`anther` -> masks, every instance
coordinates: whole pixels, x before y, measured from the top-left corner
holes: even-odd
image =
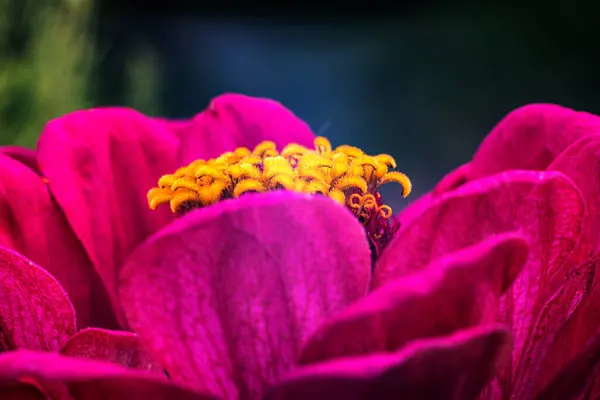
[[[392,215],[392,209],[383,203],[378,190],[382,185],[392,182],[400,184],[404,198],[410,193],[412,186],[409,178],[403,173],[389,170],[396,168],[396,161],[389,154],[367,155],[359,148],[343,145],[332,150],[331,142],[323,137],[316,137],[313,150],[297,144],[289,144],[279,153],[274,142],[266,141],[259,144],[252,150],[241,147],[210,160],[196,160],[171,174],[164,175],[157,181],[159,186],[148,191],[148,202],[151,209],[155,209],[162,204],[169,204],[172,211],[178,214],[182,214],[194,208],[206,207],[219,201],[239,197],[247,193],[274,190],[288,190],[326,196],[347,207],[365,227],[373,251],[378,254],[399,228],[399,224]]]

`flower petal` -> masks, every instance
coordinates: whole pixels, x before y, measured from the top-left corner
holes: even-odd
[[[375,399],[450,399],[473,400],[494,374],[498,368],[510,356],[510,335],[505,329],[493,326],[476,328],[443,338],[415,341],[396,353],[380,353],[362,357],[342,359],[299,369],[277,385],[273,389],[265,399],[279,400],[308,399],[315,400],[342,399],[346,400]]]
[[[577,243],[585,215],[585,208],[579,191],[565,175],[554,172],[512,171],[469,183],[454,191],[441,196],[417,219],[403,227],[379,260],[374,275],[374,287],[378,286],[394,278],[423,268],[426,263],[449,252],[462,248],[486,237],[508,231],[517,231],[528,237],[530,248],[530,258],[516,282],[504,298],[497,319],[503,322],[511,322],[515,339],[514,366],[517,370],[530,354],[532,329],[539,324],[539,317],[552,322],[543,335],[534,338],[551,338],[552,332],[559,332],[559,314],[541,312],[547,302],[553,305],[564,305],[563,310],[569,306],[570,300],[555,293],[550,283],[555,275],[564,281],[567,262]],[[530,358],[536,364],[545,355]]]
[[[176,137],[161,124],[132,110],[115,108],[78,111],[48,123],[41,136],[38,145],[38,158],[41,170],[49,182],[49,186],[71,225],[103,279],[119,313],[116,297],[115,279],[118,269],[130,252],[153,232],[173,219],[171,213],[166,209],[154,211],[149,210],[146,195],[148,190],[155,185],[161,175],[176,169],[175,160],[178,142]]]
[[[37,174],[41,174],[40,173],[37,162],[37,156],[35,151],[31,149],[23,147],[17,146],[0,146],[0,153],[12,158],[20,162],[28,167]]]
[[[34,385],[25,383],[23,383],[16,386],[12,386],[4,387],[0,386],[0,394],[4,400],[48,400],[47,396],[44,396],[40,390]]]
[[[548,168],[549,171],[559,171],[571,178],[581,192],[587,206],[587,215],[582,232],[582,239],[577,253],[572,261],[576,264],[580,264],[589,258],[590,253],[596,253],[600,246],[600,239],[597,228],[600,224],[600,203],[598,195],[600,188],[600,170],[598,166],[600,159],[600,135],[585,137],[575,142],[559,155]]]
[[[78,358],[112,362],[126,367],[163,373],[163,368],[155,362],[151,354],[142,347],[138,335],[130,332],[118,331],[113,331],[95,328],[91,328],[80,331],[71,337],[61,350],[61,353],[67,356]]]
[[[55,277],[67,292],[75,308],[80,328],[92,325],[107,327],[116,327],[117,323],[111,308],[107,292],[99,276],[92,265],[85,251],[71,229],[62,212],[55,202],[41,178],[20,162],[0,154],[0,222],[0,244],[13,249],[42,267]]]
[[[426,208],[430,206],[434,198],[444,193],[456,189],[468,181],[468,172],[470,169],[470,164],[468,163],[460,166],[443,177],[433,190],[425,194],[418,198],[403,209],[399,217],[402,225],[409,223],[413,219],[419,216]]]
[[[252,194],[192,212],[164,229],[137,250],[122,271],[120,289],[121,298],[130,324],[175,380],[185,382],[229,398],[237,397],[257,398],[266,386],[291,366],[298,354],[300,344],[320,322],[366,294],[371,270],[369,248],[362,226],[346,208],[322,196],[285,192],[273,192],[265,194]]]
[[[309,340],[304,347],[300,360],[302,364],[313,363],[327,359],[386,351],[395,351],[410,341],[416,339],[450,334],[454,331],[478,324],[487,319],[489,310],[495,307],[500,296],[512,283],[519,273],[527,258],[527,244],[521,236],[513,234],[505,234],[486,239],[477,244],[436,260],[425,269],[408,277],[395,280],[381,287],[325,323]]]
[[[598,230],[600,215],[598,196],[600,185],[600,172],[598,165],[600,158],[600,137],[590,136],[581,139],[570,146],[550,165],[549,169],[560,171],[571,177],[577,185],[586,201],[587,209],[587,216],[584,221],[580,242],[576,250],[564,267],[569,273],[555,274],[548,290],[552,295],[543,306],[533,329],[532,337],[541,339],[529,341],[527,349],[528,358],[522,361],[515,373],[516,378],[515,382],[516,390],[529,393],[530,398],[541,385],[546,384],[559,370],[579,353],[584,343],[596,332],[600,318],[600,272],[596,261],[599,249]],[[542,357],[552,360],[541,367],[533,368],[537,360]]]
[[[567,400],[590,399],[596,399],[598,394],[597,381],[600,374],[600,329],[597,329],[593,336],[583,345],[578,355],[561,369],[551,382],[540,391],[535,398],[537,400]],[[590,396],[589,391],[593,389],[597,390],[593,393],[597,396]]]
[[[534,269],[541,272],[538,276],[550,276],[568,257],[578,240],[585,209],[581,195],[570,179],[557,172],[511,171],[469,183],[453,191],[440,196],[416,218],[402,226],[399,232],[380,257],[376,266],[372,287],[378,287],[394,279],[423,269],[431,260],[473,244],[489,236],[505,232],[520,231],[528,237],[533,253],[527,265],[539,265]]]
[[[434,195],[430,192],[428,192],[406,206],[401,212],[399,216],[401,226],[409,224],[412,220],[416,218],[431,205],[434,199]]]
[[[0,352],[21,349],[52,351],[58,351],[61,347],[75,331],[76,322],[73,307],[59,283],[45,271],[15,252],[0,246]]]
[[[471,164],[469,162],[458,167],[449,173],[444,176],[438,183],[435,187],[432,192],[435,196],[455,189],[465,184],[468,180],[471,168]]]
[[[57,396],[49,398],[66,398],[78,400],[124,399],[129,398],[133,399],[164,400],[174,399],[183,400],[202,400],[217,399],[216,397],[198,392],[169,381],[159,375],[143,371],[124,368],[110,363],[88,360],[82,360],[57,354],[26,351],[17,351],[0,354],[0,398],[5,399],[11,399],[10,392],[19,389],[31,388],[31,384],[38,387],[44,394]],[[13,395],[12,399],[21,399],[23,398]]]
[[[153,120],[162,125],[173,133],[178,137],[189,129],[192,125],[192,120],[184,119],[170,119],[166,118],[154,117]]]
[[[511,169],[542,170],[546,169],[555,158],[569,145],[581,137],[589,135],[598,135],[600,131],[600,118],[594,115],[550,104],[534,104],[522,107],[508,114],[493,130],[482,143],[472,159],[469,179],[473,180]]]
[[[225,152],[232,151],[241,146],[251,148],[263,141],[268,140],[275,142],[280,150],[289,143],[295,143],[313,148],[314,135],[307,124],[278,102],[269,99],[252,97],[236,94],[225,94],[212,99],[208,109],[196,116],[187,130],[181,130],[179,134],[181,141],[179,160],[182,165],[198,159],[206,159],[216,157]]]

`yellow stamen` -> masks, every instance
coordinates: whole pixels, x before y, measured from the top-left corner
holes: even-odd
[[[251,192],[263,192],[267,190],[264,184],[257,180],[253,179],[247,179],[239,182],[236,186],[233,192],[234,197],[238,197],[246,193]]]
[[[410,193],[412,189],[412,184],[409,178],[404,174],[400,172],[396,171],[392,171],[386,173],[379,181],[377,187],[381,186],[384,184],[392,182],[398,183],[402,186],[403,190],[402,196],[407,197]]]
[[[331,152],[332,148],[330,141],[324,137],[317,137],[314,142],[315,146],[316,149],[319,154],[326,154]]]
[[[409,178],[401,172],[389,170],[397,167],[394,158],[386,154],[370,156],[358,148],[344,145],[333,150],[330,141],[323,137],[316,137],[312,150],[296,144],[289,144],[281,152],[277,151],[275,143],[270,141],[262,142],[252,150],[241,147],[214,159],[198,160],[178,169],[175,173],[162,176],[158,182],[158,186],[148,191],[148,202],[151,209],[155,209],[162,204],[169,204],[172,211],[178,213],[194,207],[204,207],[225,199],[238,197],[246,193],[281,189],[327,196],[338,203],[345,205],[366,225],[374,218],[391,218],[392,209],[381,202],[381,197],[377,191],[380,186],[392,182],[398,183],[402,186],[404,198],[410,193],[412,187]]]

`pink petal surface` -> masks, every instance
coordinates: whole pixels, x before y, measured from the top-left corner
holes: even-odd
[[[454,170],[444,176],[438,183],[435,187],[432,192],[434,196],[447,192],[451,191],[459,187],[468,182],[471,166],[469,162],[458,167]]]
[[[476,328],[458,333],[453,336],[412,342],[397,353],[380,353],[362,357],[341,359],[296,370],[274,388],[265,399],[272,400],[290,400],[299,399],[323,400],[334,399],[338,400],[399,399],[416,400],[445,399],[452,400],[457,399],[466,400],[475,398],[501,365],[510,357],[510,334],[503,328],[493,326]]]
[[[161,124],[132,110],[117,108],[78,111],[48,123],[38,142],[38,158],[41,170],[49,182],[49,186],[71,225],[103,279],[115,304],[115,308],[120,312],[116,299],[115,279],[119,268],[131,251],[152,233],[173,219],[168,209],[149,211],[146,195],[148,190],[155,185],[161,175],[176,170],[175,158],[178,142],[176,137]]]
[[[34,173],[40,174],[37,162],[37,156],[35,150],[19,146],[0,146],[0,153],[12,158],[20,162],[31,169]]]
[[[404,225],[377,262],[372,287],[378,287],[394,279],[423,269],[431,260],[473,244],[492,235],[510,231],[522,232],[531,242],[533,254],[528,264],[541,264],[553,272],[566,260],[578,241],[585,209],[580,193],[570,179],[558,172],[511,171],[469,183],[449,193],[440,196],[416,218]]]
[[[75,331],[76,324],[74,310],[65,293],[57,281],[45,271],[12,250],[0,246],[0,352],[21,349],[52,351],[58,351],[61,347]]]
[[[113,331],[95,328],[91,328],[80,331],[71,337],[61,350],[62,355],[78,358],[97,360],[115,363],[126,367],[163,373],[163,369],[160,365],[156,363],[153,357],[141,344],[138,335],[134,333],[121,331]]]
[[[177,119],[173,119],[158,117],[153,117],[153,120],[163,125],[163,127],[169,130],[173,133],[178,137],[184,132],[190,128],[192,124],[192,120],[184,119],[179,120]]]
[[[280,150],[289,143],[296,143],[313,148],[314,135],[307,124],[278,102],[268,99],[251,97],[238,94],[224,94],[213,99],[207,109],[195,117],[187,130],[178,130],[181,141],[179,160],[182,165],[187,164],[196,159],[206,159],[216,157],[225,152],[232,151],[241,146],[252,148],[261,142],[267,140],[275,142]]]
[[[600,327],[590,339],[585,342],[581,348],[579,353],[554,376],[550,383],[541,390],[534,399],[538,400],[566,400],[597,399],[599,394],[598,389],[597,382],[600,376]]]
[[[589,258],[590,253],[596,254],[600,246],[600,239],[598,226],[600,226],[600,203],[598,194],[600,193],[600,170],[598,166],[600,159],[600,135],[584,137],[572,144],[560,154],[548,168],[549,171],[559,171],[570,177],[580,190],[586,203],[587,217],[584,222],[581,242],[577,252],[574,256],[572,262],[576,264],[580,264]]]
[[[429,207],[434,199],[441,194],[451,191],[459,187],[468,181],[468,173],[470,170],[470,164],[468,163],[460,166],[443,177],[433,190],[423,195],[415,200],[411,200],[411,203],[403,209],[399,216],[401,225],[407,224],[412,220],[416,218],[425,210]]]
[[[37,387],[36,385],[23,383],[16,386],[0,387],[0,394],[2,397],[2,399],[9,400],[48,400],[48,397],[43,394]]]
[[[416,218],[429,207],[434,199],[434,195],[430,192],[428,192],[410,203],[400,212],[399,217],[401,225],[409,224],[412,220]]]
[[[395,277],[421,269],[430,260],[469,245],[482,238],[508,231],[519,231],[528,238],[530,246],[530,257],[520,276],[504,298],[497,319],[511,323],[515,340],[513,373],[515,377],[526,376],[533,379],[531,373],[539,369],[531,367],[542,359],[544,352],[560,330],[560,326],[568,315],[572,298],[571,291],[558,290],[547,282],[553,276],[562,276],[563,282],[567,272],[566,263],[576,246],[585,214],[585,208],[579,191],[565,175],[555,172],[512,171],[469,183],[454,191],[441,196],[419,219],[403,227],[377,264],[374,280],[375,288]],[[506,387],[520,384],[505,376],[504,380]]]
[[[489,319],[489,311],[497,306],[499,297],[514,281],[527,259],[527,244],[521,236],[514,234],[505,234],[486,239],[474,245],[435,260],[423,270],[405,278],[400,278],[381,287],[325,323],[309,340],[304,347],[300,360],[302,364],[318,362],[326,359],[397,350],[412,340],[449,334],[457,330],[476,325]]]
[[[249,195],[189,213],[157,234],[137,250],[122,271],[120,289],[121,298],[130,324],[174,379],[229,398],[257,399],[270,383],[291,367],[298,354],[300,345],[323,320],[366,294],[371,270],[369,247],[362,227],[348,210],[325,197],[288,192]]]
[[[584,137],[570,146],[550,165],[549,170],[561,171],[571,177],[577,185],[586,201],[587,215],[584,222],[580,243],[565,267],[571,269],[568,274],[555,274],[551,291],[555,295],[543,306],[548,313],[547,319],[552,321],[551,328],[560,323],[560,331],[558,335],[544,335],[548,342],[537,351],[549,360],[542,369],[528,369],[517,382],[517,386],[530,392],[540,385],[546,384],[559,370],[579,353],[583,344],[596,332],[600,318],[600,273],[597,262],[600,215],[598,196],[600,192],[600,171],[597,164],[600,159],[600,137]],[[549,326],[545,320],[540,320],[535,336],[541,336]],[[529,365],[525,362],[524,369]]]
[[[80,328],[92,325],[107,327],[116,327],[117,323],[105,287],[90,261],[85,251],[71,229],[62,212],[55,202],[41,178],[20,162],[0,154],[0,226],[0,245],[12,248],[48,271],[59,281],[68,294],[75,308]]]
[[[14,395],[15,390],[31,390],[30,384],[34,384],[45,394],[54,400],[141,399],[148,400],[168,400],[172,399],[191,400],[207,400],[216,398],[179,385],[152,373],[121,367],[110,363],[72,358],[57,354],[26,351],[19,351],[0,354],[0,399],[23,399],[18,395]]]
[[[522,107],[510,113],[496,126],[479,147],[472,160],[469,178],[472,180],[495,174],[499,172],[514,169],[545,170],[559,154],[569,145],[582,137],[590,135],[598,135],[600,131],[600,117],[583,112],[579,112],[556,105],[546,104],[534,104]]]

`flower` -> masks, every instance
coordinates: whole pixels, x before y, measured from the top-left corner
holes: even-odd
[[[521,191],[513,192],[524,204],[508,207],[499,199],[494,201],[496,206],[486,211],[474,196],[462,197],[463,207],[470,200],[479,217],[473,224],[499,219],[493,215],[500,212],[510,218],[529,220],[537,216],[553,223],[541,232],[562,230],[568,222],[572,226],[557,237],[540,236],[538,243],[550,251],[536,251],[531,240],[531,252],[542,264],[534,269],[526,268],[504,299],[505,307],[513,307],[512,315],[507,314],[505,319],[512,322],[515,349],[512,360],[512,369],[499,377],[481,398],[495,398],[501,395],[519,399],[534,398],[535,393],[541,393],[539,398],[575,398],[583,392],[593,399],[599,395],[597,357],[600,321],[597,266],[599,227],[598,191],[600,180],[598,165],[600,158],[600,117],[554,105],[536,104],[517,109],[504,118],[485,139],[471,161],[446,176],[431,192],[405,211],[403,221],[418,217],[420,230],[433,231],[450,222],[446,209],[450,200],[463,196],[468,189],[503,176],[530,174],[535,170],[540,178],[555,176],[575,186],[582,197],[584,207],[566,199],[557,187],[545,193],[545,201],[535,200]],[[454,244],[441,243],[434,237],[420,244],[433,247],[431,253],[449,251]],[[554,196],[559,196],[557,208],[543,205]],[[411,247],[407,239],[398,238]],[[566,244],[559,253],[555,249]],[[410,269],[419,267],[413,263]],[[563,256],[555,258],[561,251]]]
[[[129,109],[119,108],[106,108],[78,111],[50,122],[41,134],[36,151],[14,147],[0,148],[0,168],[3,172],[0,181],[0,219],[4,222],[0,228],[0,245],[14,249],[51,273],[66,290],[77,312],[79,327],[98,326],[112,329],[127,326],[116,295],[116,278],[120,267],[131,252],[151,234],[173,220],[169,212],[150,212],[144,195],[160,175],[173,168],[188,157],[210,157],[236,146],[253,146],[264,139],[259,123],[267,113],[271,125],[268,129],[269,138],[282,147],[289,140],[302,144],[311,144],[314,137],[307,125],[296,119],[292,113],[271,100],[250,98],[239,95],[225,95],[214,100],[209,109],[188,122],[155,120]]]
[[[350,212],[354,191],[363,189],[358,182],[340,198],[329,189],[326,196],[278,190],[220,201],[225,195],[202,197],[206,184],[173,186],[179,178],[205,179],[196,175],[199,164],[216,169],[219,155],[272,140],[280,150],[293,143],[313,160],[331,153],[327,141],[315,139],[308,127],[276,102],[233,95],[217,98],[208,110],[187,123],[153,120],[128,110],[110,109],[79,112],[50,123],[41,136],[37,154],[4,149],[0,159],[9,175],[0,177],[0,215],[13,225],[0,229],[0,251],[0,321],[10,321],[0,332],[14,344],[0,358],[0,392],[5,399],[38,390],[60,397],[67,391],[75,398],[140,396],[144,398],[310,399],[413,398],[575,398],[592,390],[599,345],[594,255],[596,243],[597,145],[594,117],[550,106],[530,106],[513,113],[490,134],[470,163],[447,176],[431,193],[418,200],[400,215],[401,226],[392,239],[372,252],[374,233],[359,212]],[[93,330],[76,333],[71,298],[78,314],[93,320],[110,306],[114,320],[135,331],[124,346],[118,332]],[[159,181],[149,204],[172,203],[179,188],[188,202],[175,203],[175,212],[185,203],[203,207],[177,218],[165,207],[148,211],[146,192]],[[526,144],[538,163],[514,158],[523,130],[530,139]],[[296,180],[293,189],[306,173],[286,159]],[[171,380],[149,367],[156,361],[169,372]],[[78,293],[74,277],[79,275],[87,288]],[[187,165],[186,173],[158,178]],[[144,349],[146,362],[131,362]],[[72,274],[64,270],[64,264],[74,266]],[[90,296],[89,288],[102,294]]]

